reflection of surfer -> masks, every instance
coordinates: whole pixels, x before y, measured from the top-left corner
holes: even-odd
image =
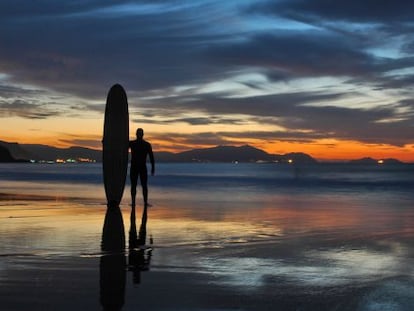
[[[133,280],[134,284],[139,284],[141,281],[141,271],[149,271],[152,252],[152,246],[146,246],[146,235],[147,213],[147,208],[145,205],[143,212],[139,234],[137,237],[137,233],[135,217],[135,207],[133,206],[131,210],[131,221],[129,235],[129,245],[128,266],[128,270],[133,272]],[[152,236],[150,239],[150,244],[152,244]]]
[[[146,164],[147,156],[149,156],[151,164],[151,175],[154,175],[155,167],[154,161],[154,157],[151,144],[143,139],[144,133],[143,128],[137,128],[136,135],[137,139],[129,142],[129,146],[131,150],[131,165],[130,169],[131,191],[132,205],[135,206],[136,192],[138,177],[140,177],[141,184],[143,196],[145,206],[149,205],[148,204],[148,188],[147,184],[148,176]]]

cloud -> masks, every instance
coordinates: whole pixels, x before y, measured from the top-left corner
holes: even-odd
[[[266,1],[253,6],[264,13],[269,13],[287,15],[291,15],[295,14],[300,15],[311,15],[321,17],[327,20],[338,21],[338,20],[365,23],[411,22],[414,18],[414,4],[403,0],[390,1],[384,0],[367,0],[362,2],[357,0],[334,2],[327,0],[315,0],[311,1],[303,0],[283,0],[281,1]]]
[[[256,139],[271,142],[279,141],[302,142],[313,142],[318,139],[327,138],[325,133],[309,132],[291,130],[283,131],[247,131],[241,132],[223,132],[217,133],[227,138],[245,139],[247,141],[252,139]]]
[[[327,0],[251,1],[236,2],[211,0],[199,1],[85,1],[74,4],[45,0],[33,2],[17,0],[0,5],[2,47],[0,51],[0,117],[14,116],[42,119],[58,115],[73,116],[103,111],[107,91],[115,82],[122,83],[130,96],[130,111],[133,122],[171,125],[177,123],[193,127],[211,125],[211,133],[181,138],[186,141],[220,143],[251,137],[273,140],[310,141],[325,137],[402,146],[414,141],[412,130],[413,115],[412,94],[414,60],[411,36],[414,4],[406,1],[344,1],[336,3]],[[215,133],[214,125],[245,126],[242,132]],[[257,130],[261,125],[274,126],[275,132]],[[372,105],[363,107],[368,100]],[[140,117],[135,117],[136,107]],[[59,99],[52,98],[58,93]]]
[[[404,74],[394,74],[396,75],[391,75],[384,79],[379,78],[375,84],[379,87],[385,89],[400,89],[404,92],[406,92],[408,96],[412,96],[413,94],[411,89],[414,84],[414,75]]]
[[[0,117],[13,117],[15,116],[30,119],[46,119],[59,116],[72,117],[81,117],[87,112],[93,111],[89,107],[82,99],[76,98],[70,98],[66,95],[53,92],[47,89],[38,88],[33,86],[8,84],[7,78],[0,82]]]
[[[212,48],[210,53],[215,60],[224,64],[232,64],[241,66],[262,67],[264,72],[279,73],[276,78],[286,79],[286,76],[300,77],[309,76],[346,76],[365,75],[378,72],[378,65],[381,65],[380,61],[358,48],[358,42],[347,40],[339,36],[335,36],[318,31],[311,32],[269,34],[269,33],[255,35],[244,41],[231,44],[226,44]],[[286,72],[285,76],[279,74],[281,72]]]
[[[182,123],[186,123],[193,126],[200,125],[228,124],[235,125],[241,125],[246,124],[245,120],[234,118],[229,118],[214,116],[201,116],[197,117],[190,117],[158,119],[150,118],[138,118],[131,120],[137,124],[163,124]]]
[[[411,143],[414,139],[412,131],[413,114],[406,111],[413,111],[412,101],[397,102],[392,105],[368,108],[338,107],[329,103],[338,99],[345,98],[347,94],[328,94],[304,92],[305,93],[295,93],[279,94],[249,98],[223,98],[217,99],[208,95],[200,96],[195,102],[178,99],[176,103],[170,99],[164,102],[151,103],[152,110],[158,108],[165,112],[170,105],[177,106],[180,111],[190,111],[194,113],[215,115],[230,116],[235,113],[246,116],[246,120],[250,120],[258,124],[264,124],[277,126],[285,128],[288,136],[282,137],[285,139],[289,138],[293,140],[301,139],[332,138],[361,141],[366,143],[387,144],[401,146]],[[247,128],[240,136],[244,137],[250,132]],[[275,132],[275,139],[282,134]],[[264,134],[263,138],[269,137]]]
[[[61,142],[68,145],[84,147],[88,148],[101,149],[102,147],[102,141],[101,143],[102,138],[100,137],[96,137],[94,138],[88,139],[82,138],[62,139],[58,140]]]
[[[8,99],[25,96],[24,97],[30,96],[31,97],[40,96],[45,94],[45,90],[34,89],[30,89],[18,86],[14,86],[5,84],[0,84],[0,92],[1,98],[6,99]]]
[[[180,5],[176,2],[159,2],[157,10],[145,10],[148,4],[123,3],[122,5],[109,1],[93,1],[76,8],[70,5],[59,5],[50,1],[43,1],[42,10],[23,3],[10,3],[3,16],[0,34],[6,43],[0,52],[0,69],[8,72],[15,81],[21,81],[49,86],[60,92],[68,92],[92,98],[100,97],[114,82],[121,82],[129,89],[149,89],[184,84],[189,81],[206,80],[210,75],[222,72],[218,68],[206,63],[200,51],[211,42],[220,39],[208,32],[217,22],[217,15],[199,14],[209,4]]]
[[[50,87],[56,90],[94,99],[101,98],[113,83],[120,82],[129,90],[146,90],[197,83],[207,83],[229,75],[233,72],[245,68],[267,74],[270,79],[282,80],[306,76],[368,75],[382,71],[383,62],[365,51],[369,37],[373,37],[369,33],[361,38],[315,29],[304,31],[291,30],[277,31],[243,31],[244,20],[254,22],[254,14],[245,12],[242,5],[226,6],[217,1],[185,2],[174,1],[142,2],[90,1],[77,5],[66,5],[44,0],[40,5],[17,1],[3,6],[1,35],[7,43],[0,52],[0,70],[8,72],[14,81],[32,83]],[[271,2],[264,5],[268,12],[290,10],[317,12],[319,6],[324,7],[324,1],[317,1],[313,6],[301,1]],[[226,27],[219,27],[227,18]],[[251,87],[260,88],[257,83]],[[336,4],[330,9],[335,10]]]
[[[326,138],[325,133],[309,133],[297,131],[262,131],[247,130],[242,132],[231,131],[203,132],[187,134],[187,133],[174,132],[158,133],[151,133],[150,139],[167,141],[174,146],[174,149],[187,150],[193,148],[196,146],[200,146],[235,145],[249,144],[252,140],[261,141],[268,143],[275,143],[283,141],[303,143],[310,143],[315,144],[318,139]]]
[[[61,113],[55,109],[50,108],[42,104],[31,102],[27,102],[23,100],[15,100],[10,103],[2,100],[0,102],[0,118],[2,117],[4,118],[16,116],[24,118],[33,119],[45,119],[52,116],[56,116]]]
[[[236,141],[231,139],[227,139],[218,133],[210,132],[205,132],[188,134],[178,132],[153,133],[149,134],[149,139],[154,147],[154,149],[163,149],[164,146],[159,146],[153,142],[154,140],[161,141],[167,141],[169,145],[171,145],[175,151],[185,151],[193,148],[211,146],[223,145],[227,145],[236,143]]]

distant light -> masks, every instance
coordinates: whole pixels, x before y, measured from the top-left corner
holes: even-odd
[[[79,157],[81,158],[76,158],[78,159],[73,161],[75,162],[88,163],[95,163],[96,161],[96,160],[88,158],[83,158]]]
[[[384,162],[384,160],[380,159],[382,160],[378,160],[377,163],[379,164],[383,164]]]
[[[288,163],[290,164],[294,162],[293,161],[292,159],[288,159]]]

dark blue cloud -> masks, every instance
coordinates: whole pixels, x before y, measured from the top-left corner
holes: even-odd
[[[385,61],[374,57],[361,49],[362,43],[355,40],[347,40],[342,36],[328,34],[318,31],[310,31],[306,32],[289,32],[273,34],[267,33],[254,35],[242,42],[219,45],[211,48],[209,52],[211,56],[216,61],[226,65],[258,67],[262,68],[264,72],[285,72],[285,75],[278,74],[275,79],[286,79],[286,77],[327,76],[353,76],[370,75],[381,71]]]
[[[314,139],[318,137],[336,137],[363,141],[401,145],[413,142],[411,125],[414,120],[411,88],[413,84],[414,51],[411,37],[414,14],[414,4],[406,1],[331,1],[325,0],[247,1],[97,1],[30,1],[0,1],[0,113],[30,118],[46,118],[57,114],[56,109],[33,99],[38,95],[47,96],[43,92],[58,92],[82,99],[101,99],[103,104],[108,88],[116,82],[122,83],[132,97],[132,109],[136,101],[141,108],[140,115],[146,117],[148,122],[184,122],[191,125],[240,124],[246,120],[267,122],[286,127],[289,134],[285,139]],[[242,73],[262,74],[266,80],[245,80],[236,82],[253,92],[241,98],[226,88],[224,80],[230,80]],[[376,107],[364,108],[352,106],[351,103],[364,102],[366,98],[357,93],[359,89],[383,92],[394,99],[381,100]],[[311,80],[320,77],[332,79],[330,84],[315,90],[311,88],[295,90],[295,81],[299,79]],[[102,106],[70,103],[63,111],[88,109],[92,111],[102,111]],[[203,93],[203,85],[222,83],[222,91]],[[271,95],[264,96],[274,82],[286,83],[284,91],[272,90]],[[338,100],[349,100],[350,104],[340,108],[333,103]],[[177,87],[191,87],[187,93],[176,91]],[[261,134],[247,130],[239,136]],[[144,94],[154,95],[152,99],[139,99]],[[236,113],[245,116],[244,120],[231,117]],[[29,89],[22,86],[27,84],[34,87]],[[215,136],[215,142],[224,138]],[[389,107],[382,107],[389,100]],[[171,117],[171,108],[176,115]],[[269,137],[262,131],[263,138]]]
[[[51,1],[44,1],[42,10],[33,8],[33,4],[10,3],[10,7],[2,13],[4,17],[0,31],[0,35],[6,43],[0,51],[0,70],[8,73],[17,81],[46,85],[60,91],[73,92],[86,96],[98,96],[114,81],[122,82],[130,89],[149,89],[207,80],[210,74],[217,74],[219,69],[205,62],[200,51],[217,38],[208,32],[217,17],[205,15],[200,19],[200,5],[186,6],[182,8],[166,4],[157,10],[143,10],[132,1],[130,10],[124,3],[125,11],[119,10],[119,5],[112,5],[113,14],[109,14],[112,2],[91,2],[86,5],[58,5]]]
[[[29,102],[24,100],[14,100],[10,102],[0,100],[0,117],[11,117],[16,116],[29,119],[48,119],[46,118],[62,115],[62,112],[55,108],[42,104],[37,101],[33,102]]]
[[[341,98],[346,99],[349,94],[289,93],[254,97],[256,98],[222,98],[218,100],[211,96],[200,97],[195,101],[186,101],[181,98],[173,100],[172,99],[151,104],[152,109],[167,109],[171,107],[177,107],[178,111],[198,111],[212,115],[231,116],[236,112],[240,115],[246,116],[249,120],[265,125],[280,125],[286,129],[286,133],[281,136],[284,140],[289,137],[292,141],[303,140],[307,137],[311,139],[322,138],[335,138],[360,141],[365,143],[388,144],[398,146],[403,146],[412,142],[414,138],[412,127],[413,115],[399,112],[398,108],[406,108],[413,109],[411,101],[396,102],[392,105],[379,107],[365,108],[341,107],[335,106],[329,103]],[[239,138],[245,138],[250,129],[246,128],[246,132],[239,133]],[[313,102],[319,102],[320,106],[307,105]],[[274,138],[278,137],[275,132]]]
[[[310,1],[306,0],[283,0],[279,1],[266,1],[253,6],[257,9],[266,14],[271,13],[279,15],[311,15],[331,21],[347,21],[363,23],[374,23],[411,22],[414,18],[414,3],[410,1],[400,0],[391,1],[385,0],[366,0],[362,1],[354,0],[343,1],[315,0]]]

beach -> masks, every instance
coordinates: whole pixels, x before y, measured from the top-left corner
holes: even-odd
[[[0,207],[0,284],[1,310],[100,310],[104,309],[141,310],[410,310],[414,302],[414,220],[411,166],[373,173],[371,168],[358,169],[359,175],[348,169],[302,167],[296,170],[253,165],[162,165],[150,182],[150,201],[153,206],[148,208],[144,232],[142,219],[144,207],[137,203],[135,217],[131,217],[128,183],[119,209],[107,211],[99,164],[72,168],[51,166],[6,166],[2,164]]]

